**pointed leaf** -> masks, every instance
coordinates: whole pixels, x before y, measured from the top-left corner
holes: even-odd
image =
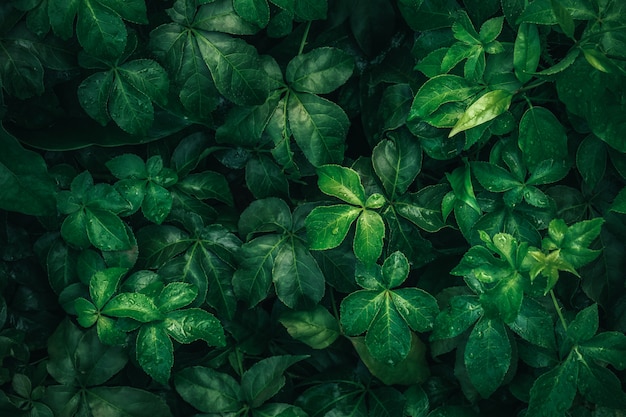
[[[518,80],[523,83],[527,82],[532,78],[532,74],[536,71],[541,57],[541,44],[538,30],[536,24],[522,23],[519,27],[515,41],[513,62],[515,74]]]
[[[366,344],[373,358],[383,363],[394,366],[407,357],[411,347],[411,333],[406,323],[402,318],[393,305],[389,297],[384,296],[382,303],[377,315],[372,322],[368,330],[365,338]]]
[[[141,327],[137,336],[137,361],[145,372],[156,381],[163,384],[167,383],[169,379],[174,360],[172,343],[166,332],[160,324],[146,324]]]
[[[321,191],[328,195],[336,197],[346,202],[356,206],[361,206],[365,204],[366,200],[365,195],[365,191],[358,173],[352,169],[338,165],[324,165],[317,168],[318,180],[318,185]]]
[[[346,236],[352,224],[362,211],[362,209],[343,204],[332,206],[322,206],[314,208],[306,219],[306,226],[308,239],[311,250],[322,250],[331,249],[339,246]]]
[[[85,393],[90,410],[97,410],[103,416],[121,415],[131,417],[141,417],[145,416],[158,417],[172,417],[172,414],[165,400],[153,393],[135,388],[123,386],[110,387],[102,386],[88,388]]]
[[[458,133],[482,124],[494,119],[501,114],[507,111],[511,103],[513,97],[512,93],[506,90],[494,90],[486,93],[471,104],[466,110],[462,116],[457,122],[449,133],[448,137],[452,137]]]
[[[448,307],[440,312],[436,317],[433,332],[430,336],[431,340],[437,340],[455,337],[461,334],[477,321],[484,314],[477,296],[458,295],[451,298]]]
[[[385,226],[381,216],[377,212],[369,210],[364,210],[357,220],[354,242],[354,253],[358,259],[365,263],[372,263],[376,262],[382,253],[383,243],[385,232]]]
[[[398,136],[391,140],[384,139],[372,150],[372,162],[375,172],[381,180],[383,186],[392,200],[399,195],[404,194],[415,179],[421,169],[422,159],[422,151],[418,141],[413,138],[409,138],[405,136]]]
[[[302,342],[315,349],[323,349],[331,345],[340,335],[339,327],[336,318],[331,315],[324,307],[317,305],[314,309],[310,310],[290,311],[283,313],[280,317],[279,321],[284,326],[291,337]]]
[[[468,81],[461,77],[453,75],[441,75],[432,78],[422,85],[414,99],[407,121],[415,120],[418,121],[426,118],[438,109],[444,104],[454,102],[461,102],[470,98],[481,89],[471,85]]]
[[[470,380],[474,386],[483,397],[489,397],[501,384],[511,364],[512,350],[510,342],[503,323],[497,319],[482,318],[476,325],[470,335],[465,349],[464,360]]]
[[[198,340],[203,340],[210,346],[225,346],[225,340],[224,331],[220,322],[210,313],[204,310],[197,308],[190,308],[192,309],[179,310],[168,313],[164,321],[164,327],[168,335],[180,343],[188,344]]]
[[[556,416],[564,416],[567,409],[569,409],[574,400],[577,389],[578,373],[578,364],[571,353],[563,364],[556,367],[541,375],[534,383],[530,391],[530,398],[528,410],[526,415],[529,417],[538,417],[547,415]]]
[[[567,136],[564,128],[551,111],[541,107],[533,107],[525,112],[520,121],[518,144],[524,155],[524,159],[531,172],[542,160],[551,159],[555,161],[562,161],[566,159],[568,154],[567,143]],[[549,141],[544,140],[549,137]]]
[[[198,295],[198,290],[194,285],[182,282],[173,282],[166,285],[154,301],[159,310],[163,312],[169,312],[189,305]]]
[[[78,5],[77,11],[76,34],[81,45],[89,54],[107,60],[113,60],[119,57],[123,53],[127,40],[127,33],[126,28],[120,16],[114,11],[95,0],[81,0]]]
[[[291,60],[287,66],[285,78],[293,89],[297,91],[318,94],[327,94],[333,91],[345,83],[351,77],[354,66],[354,61],[353,57],[338,48],[328,47],[314,49],[308,53],[297,55]]]
[[[264,102],[269,93],[266,73],[262,70],[256,49],[242,40],[234,38],[223,33],[215,32],[203,32],[196,37],[200,53],[204,61],[211,72],[214,81],[217,88],[226,98],[239,105],[245,105],[260,104]]]
[[[291,92],[287,105],[287,115],[292,133],[295,140],[309,162],[315,166],[342,162],[344,157],[345,140],[350,124],[349,120],[343,109],[336,104],[324,98],[308,93]]]
[[[162,314],[157,308],[151,298],[141,293],[120,293],[109,301],[102,310],[102,314],[117,317],[127,317],[145,323],[152,321],[157,320],[162,318]]]
[[[324,277],[315,260],[308,251],[302,242],[293,238],[286,241],[279,250],[274,261],[272,272],[272,277],[276,290],[277,295],[284,304],[291,308],[310,308],[314,306],[322,299],[325,289],[325,282]]]
[[[230,375],[218,372],[206,367],[196,366],[194,367],[186,368],[179,372],[174,377],[174,382],[176,390],[184,400],[200,411],[206,413],[232,413],[238,411],[242,404],[242,398],[240,386]]]
[[[283,356],[274,356],[261,360],[255,364],[242,375],[241,382],[241,389],[243,397],[250,406],[255,408],[261,405],[278,393],[285,383],[284,372],[292,365],[306,358],[306,356],[294,356],[287,355]]]
[[[125,276],[129,269],[114,267],[99,271],[94,274],[89,281],[89,293],[97,309],[100,310],[111,298],[116,291],[121,280]]]
[[[340,319],[344,332],[350,336],[356,336],[365,332],[370,326],[377,314],[383,303],[384,295],[378,291],[368,290],[359,290],[349,295],[342,300],[340,308]]]

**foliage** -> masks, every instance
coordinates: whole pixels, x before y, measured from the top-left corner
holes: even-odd
[[[621,416],[626,408],[626,301],[625,286],[626,211],[626,3],[620,0],[200,0],[6,0],[0,8],[0,414],[14,416],[100,417],[235,416],[268,417],[368,416],[372,417],[563,416]]]

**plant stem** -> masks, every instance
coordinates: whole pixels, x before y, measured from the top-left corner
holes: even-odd
[[[312,21],[308,21],[306,25],[305,29],[300,45],[298,52],[298,55],[301,55],[303,51],[306,44],[306,41],[311,27]]]
[[[550,293],[551,297],[555,308],[562,325],[565,330],[567,331],[568,326],[562,313],[561,308],[557,300],[553,290],[551,288]]]

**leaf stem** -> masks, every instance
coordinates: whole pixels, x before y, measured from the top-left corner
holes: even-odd
[[[302,38],[298,52],[298,55],[301,55],[303,51],[306,44],[306,41],[311,27],[312,21],[308,21]]]
[[[554,293],[553,289],[551,289],[550,292],[551,297],[558,316],[565,331],[566,330],[567,331],[568,326],[562,313],[561,308],[558,302]]]

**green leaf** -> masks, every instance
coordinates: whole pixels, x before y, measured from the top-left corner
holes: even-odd
[[[317,305],[311,310],[289,311],[282,314],[279,319],[280,323],[284,326],[291,337],[306,344],[314,349],[324,349],[332,344],[340,335],[339,327],[336,319],[324,307]]]
[[[400,286],[408,277],[410,270],[410,265],[405,255],[399,251],[394,252],[385,259],[381,269],[382,277],[377,279],[383,286],[383,288],[390,289]]]
[[[376,262],[382,253],[383,243],[385,232],[385,227],[383,219],[377,212],[369,210],[364,210],[358,218],[356,224],[356,228],[353,247],[356,257],[364,263],[372,263]]]
[[[365,191],[358,173],[353,169],[337,165],[324,165],[317,168],[318,180],[318,186],[322,192],[328,195],[336,197],[350,204],[358,206],[362,206],[366,203]]]
[[[120,218],[116,215],[109,211],[95,208],[87,208],[85,211],[85,217],[86,231],[90,242],[97,248],[104,251],[126,250],[131,248],[131,244],[126,227]]]
[[[579,351],[588,357],[600,362],[608,363],[618,370],[622,370],[626,368],[625,356],[626,348],[626,337],[623,333],[612,331],[600,333],[585,341],[579,344]]]
[[[528,410],[526,415],[529,417],[537,417],[546,415],[557,416],[564,416],[566,411],[570,408],[575,398],[578,378],[579,374],[579,366],[571,353],[563,363],[546,372],[536,379],[530,391],[530,398]]]
[[[354,61],[353,57],[338,48],[328,47],[314,49],[304,54],[297,55],[291,60],[287,66],[285,76],[286,80],[293,89],[300,92],[319,94],[327,94],[335,90],[342,85],[351,77],[354,66]]]
[[[480,28],[479,35],[481,42],[485,45],[495,41],[500,34],[502,30],[504,21],[504,17],[500,16],[501,17],[495,17],[487,20],[482,24]]]
[[[301,241],[292,238],[283,243],[276,255],[272,271],[272,277],[276,290],[277,295],[284,304],[291,308],[310,308],[316,305],[323,297],[325,290],[325,282],[324,277],[317,263]]]
[[[136,154],[122,154],[104,163],[114,176],[119,179],[146,179],[148,175],[144,160]]]
[[[242,395],[240,386],[230,375],[218,372],[206,367],[196,366],[183,369],[174,375],[174,383],[176,390],[184,400],[200,411],[206,413],[230,413],[237,412],[242,405]]]
[[[512,349],[504,324],[498,319],[481,318],[474,327],[469,337],[464,354],[464,361],[470,380],[481,396],[487,398],[500,386],[511,365]]]
[[[121,280],[129,270],[124,268],[112,267],[97,272],[89,279],[89,293],[97,309],[101,310],[103,307],[111,298],[115,293]]]
[[[151,321],[162,319],[162,314],[155,305],[152,299],[145,295],[140,293],[120,293],[109,301],[102,310],[102,314],[117,317],[128,317],[143,323],[147,323]]]
[[[454,192],[456,198],[471,207],[476,213],[480,214],[483,212],[478,205],[474,192],[471,180],[470,167],[467,163],[464,167],[458,167],[451,173],[446,173],[446,176]]]
[[[472,86],[468,81],[461,77],[453,75],[442,75],[431,78],[422,85],[415,96],[407,121],[417,120],[417,121],[426,119],[444,104],[455,102],[462,102],[471,98],[480,90],[480,87]]]
[[[425,332],[432,329],[435,319],[439,312],[439,309],[435,298],[423,290],[416,288],[402,288],[392,292],[392,300],[396,309],[412,330],[419,332]]]
[[[283,237],[276,235],[267,235],[255,239],[250,242],[243,245],[241,249],[241,262],[234,274],[232,279],[234,291],[238,298],[246,302],[251,308],[267,297],[272,283],[272,270],[275,258],[284,241]]]
[[[147,184],[141,208],[144,215],[148,220],[156,224],[161,224],[170,213],[173,202],[173,198],[170,192],[163,187],[150,181]]]
[[[366,344],[371,355],[378,361],[394,366],[407,357],[411,347],[411,333],[407,325],[396,309],[389,297],[384,297],[382,301],[381,305],[368,330],[365,338]]]
[[[266,73],[262,70],[256,49],[240,39],[234,38],[226,34],[217,32],[200,32],[196,37],[197,44],[202,58],[211,72],[212,77],[219,92],[234,103],[240,105],[262,104],[266,99],[269,93]]]
[[[576,153],[576,165],[584,180],[592,189],[596,186],[604,176],[607,162],[607,149],[605,143],[591,134],[581,142]]]
[[[139,260],[141,264],[147,268],[156,268],[160,267],[173,257],[185,251],[191,244],[186,233],[174,226],[167,225],[161,226],[148,226],[140,230],[137,234],[137,238],[139,245],[142,249]]]
[[[271,158],[264,155],[260,155],[247,161],[245,172],[245,178],[247,187],[257,199],[262,199],[268,197],[287,197],[289,194],[289,182],[283,171]]]
[[[542,107],[533,107],[525,112],[520,121],[518,144],[523,153],[525,162],[531,171],[542,161],[547,159],[551,159],[555,161],[565,161],[568,155],[567,142],[567,136],[564,128],[559,121],[550,110]],[[547,141],[545,138],[551,138]]]
[[[378,291],[372,290],[360,290],[350,294],[342,300],[340,308],[340,319],[344,332],[350,336],[355,336],[364,333],[370,326],[382,304],[385,296]]]
[[[334,248],[340,245],[345,238],[352,224],[362,212],[361,208],[341,204],[332,206],[321,206],[313,209],[306,219],[306,225],[308,241],[312,250],[325,250]]]
[[[4,127],[0,126],[0,146],[3,150],[0,156],[0,209],[14,211],[30,215],[46,215],[55,211],[55,202],[54,197],[56,188],[47,170],[46,164],[41,156],[34,152],[24,149],[15,138],[6,131]]]
[[[503,168],[491,163],[478,161],[473,161],[471,164],[471,168],[472,172],[480,184],[489,191],[494,192],[504,192],[523,185],[519,178],[517,178],[512,174]]]
[[[198,289],[192,284],[181,282],[173,282],[166,285],[154,301],[159,310],[165,313],[187,306],[198,296]]]
[[[114,416],[143,417],[147,416],[156,417],[172,417],[172,414],[165,400],[153,393],[135,388],[122,386],[110,387],[100,386],[86,389],[86,397],[90,410],[96,410],[102,416]]]
[[[141,327],[137,336],[137,346],[136,351],[137,361],[145,372],[156,381],[163,384],[167,383],[169,379],[174,360],[172,343],[166,332],[160,324],[146,324]]]
[[[513,57],[515,75],[519,81],[523,83],[527,82],[532,78],[532,74],[536,71],[541,57],[541,44],[538,30],[536,25],[528,23],[522,23],[519,27],[515,41],[514,48],[514,59]]]
[[[442,217],[442,212],[441,208],[445,194],[449,191],[448,187],[442,184],[428,186],[423,188],[416,193],[408,193],[400,197],[393,205],[395,209],[400,215],[427,232],[433,233],[445,227],[445,222]]]
[[[89,386],[102,385],[108,381],[125,367],[128,361],[128,357],[126,351],[120,346],[108,346],[102,343],[93,329],[83,334],[74,352],[74,359],[79,373],[78,382],[85,386]]]
[[[371,373],[377,378],[387,385],[394,385],[399,384],[417,387],[429,377],[430,373],[426,359],[426,347],[415,334],[411,334],[411,347],[407,357],[392,367],[387,363],[376,360],[369,351],[363,337],[354,337],[350,339],[359,356]],[[397,398],[393,397],[388,399],[397,401]],[[421,416],[421,414],[411,414],[415,416]],[[379,397],[376,401],[382,401]]]
[[[478,320],[484,313],[477,296],[469,295],[459,295],[451,297],[448,307],[440,311],[435,320],[433,331],[430,337],[431,340],[435,340],[446,339],[458,336],[464,332]]]
[[[563,6],[559,0],[550,0],[551,5],[558,24],[565,35],[574,40],[575,23],[571,15],[567,9]]]
[[[576,344],[585,342],[591,339],[595,335],[598,330],[599,323],[598,310],[597,304],[594,304],[578,312],[575,319],[570,323],[567,329],[567,336]]]
[[[584,398],[588,401],[595,404],[615,409],[624,409],[626,406],[626,393],[624,393],[620,379],[611,371],[593,362],[589,362],[584,360],[579,360],[578,383],[578,389]]]
[[[80,297],[75,300],[74,305],[75,310],[77,315],[77,321],[82,327],[88,328],[94,325],[98,319],[98,309],[94,305],[94,304],[84,298]]]
[[[185,192],[201,200],[212,199],[223,202],[231,206],[234,204],[233,199],[228,182],[222,174],[211,171],[205,171],[200,173],[190,174],[186,176],[178,182],[177,186]]]
[[[372,164],[376,173],[381,180],[383,186],[392,200],[398,196],[405,193],[421,170],[422,160],[422,151],[418,141],[411,137],[403,136],[396,136],[391,140],[385,139],[378,143],[372,152]]]
[[[272,197],[253,201],[241,214],[238,224],[239,233],[249,239],[256,233],[271,232],[276,232],[283,233],[292,229],[292,218],[290,208],[282,199]]]
[[[556,344],[554,330],[554,321],[551,315],[539,302],[525,296],[522,302],[521,307],[517,316],[513,321],[507,324],[512,330],[525,340],[535,345],[552,350],[556,350]]]
[[[180,343],[188,344],[198,340],[203,340],[210,346],[224,346],[226,342],[222,326],[218,319],[208,312],[198,308],[189,308],[191,309],[180,310],[169,312],[164,321],[164,327],[168,335]]]
[[[236,12],[244,19],[252,23],[261,28],[265,28],[268,24],[270,19],[270,9],[267,0],[233,0],[233,6]]]
[[[282,356],[274,356],[266,358],[256,363],[243,374],[241,380],[241,388],[242,396],[249,405],[254,408],[258,407],[278,393],[285,384],[284,372],[292,365],[306,358],[306,356],[297,356],[286,355]]]
[[[309,162],[316,167],[324,164],[339,163],[343,161],[345,146],[345,140],[350,124],[348,117],[340,106],[324,98],[308,93],[291,92],[288,97],[287,108],[287,116],[293,137]]]
[[[81,107],[85,110],[88,115],[104,127],[111,119],[108,108],[108,103],[110,92],[112,88],[115,77],[112,71],[94,73],[83,80],[78,89],[78,97]]]
[[[91,55],[106,60],[114,60],[122,55],[126,46],[127,40],[127,30],[119,14],[95,0],[81,0],[78,4],[77,10],[76,33],[79,42],[84,49]]]
[[[486,93],[480,97],[468,107],[449,133],[448,137],[451,137],[462,131],[472,128],[492,120],[501,114],[507,111],[511,103],[513,97],[512,93],[506,90],[494,90]]]

